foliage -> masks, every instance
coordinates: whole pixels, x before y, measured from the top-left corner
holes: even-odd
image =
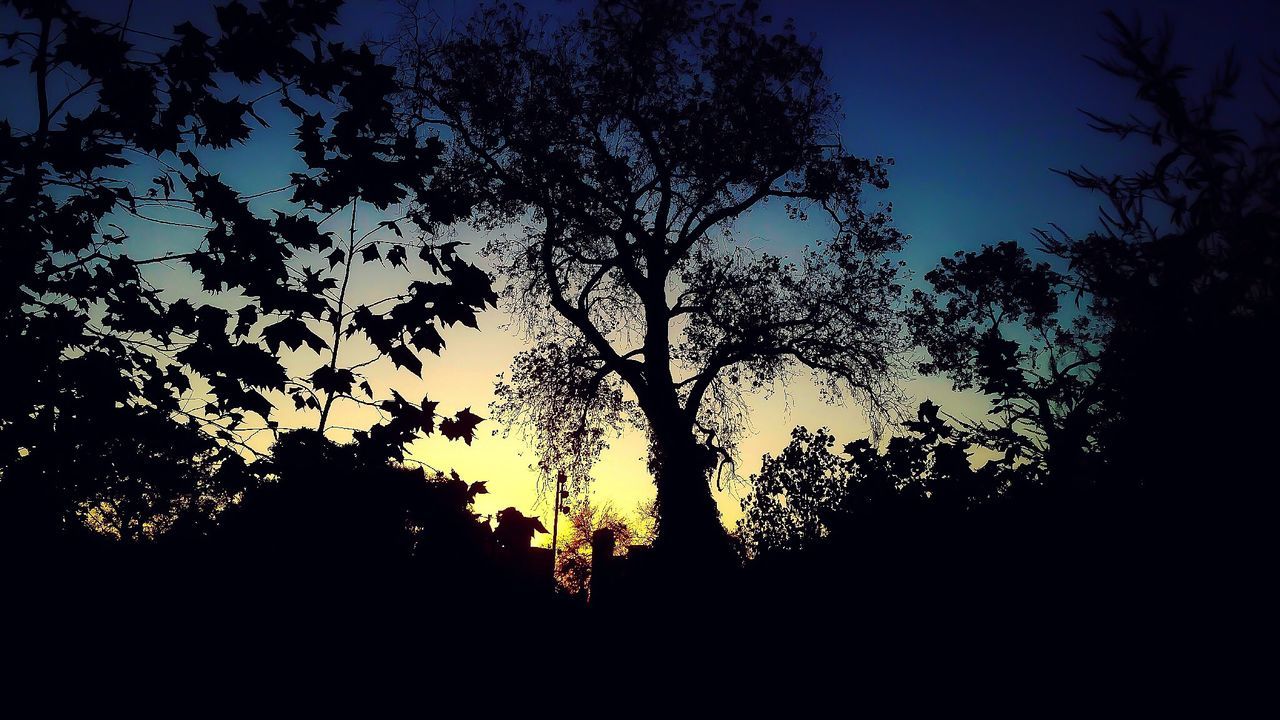
[[[638,543],[637,534],[630,523],[608,503],[600,504],[581,502],[567,518],[568,525],[556,557],[556,579],[559,587],[571,595],[585,597],[590,585],[592,566],[592,539],[597,531],[606,530],[612,533],[619,555],[624,556],[630,545]]]
[[[555,343],[543,343],[518,353],[513,360],[509,379],[501,375],[495,387],[495,399],[491,407],[505,434],[514,429],[522,433],[537,457],[536,469],[543,484],[550,488],[557,473],[564,472],[570,487],[585,492],[592,468],[608,444],[610,435],[620,431],[634,416],[634,403],[627,401],[616,379],[602,376],[589,364],[581,360],[590,353],[581,344],[568,346]]]
[[[477,329],[476,314],[497,303],[489,276],[459,256],[456,241],[435,243],[436,221],[414,211],[398,219],[381,221],[362,234],[356,231],[356,212],[362,197],[350,197],[351,221],[345,245],[326,257],[332,276],[320,280],[322,287],[336,291],[327,297],[326,333],[329,339],[328,361],[306,377],[291,378],[290,392],[297,409],[310,407],[320,411],[318,427],[322,432],[327,428],[334,403],[339,400],[374,406],[390,420],[371,432],[357,431],[357,437],[366,442],[375,437],[378,447],[400,447],[419,432],[431,433],[435,427],[434,403],[425,397],[415,408],[394,393],[390,401],[375,402],[375,392],[362,370],[386,357],[393,365],[421,376],[423,364],[417,354],[428,351],[438,356],[446,344],[440,330],[459,323]],[[411,273],[415,270],[406,250],[410,248],[440,281],[411,280],[397,294],[361,304],[350,302],[348,295],[357,254],[361,263],[388,263]],[[470,442],[479,419],[467,409],[450,418],[442,418],[439,427],[445,436]],[[342,364],[340,350],[344,340],[360,333],[367,341],[372,357],[353,364]],[[419,235],[414,241],[405,238],[399,224],[408,218],[418,225]],[[388,228],[396,234],[396,241],[375,235]],[[310,279],[314,275],[309,268],[303,270]],[[383,259],[381,247],[389,247]]]
[[[427,473],[421,468],[397,467],[379,459],[372,459],[355,444],[340,445],[309,429],[283,433],[268,456],[251,467],[259,481],[244,493],[242,501],[224,514],[217,527],[208,531],[208,542],[220,553],[247,565],[270,564],[283,557],[296,568],[346,566],[370,567],[408,563],[414,557],[431,564],[456,553],[471,553],[470,561],[478,561],[491,541],[488,527],[471,508],[476,496],[487,492],[484,482],[467,484],[455,474]]]
[[[1241,66],[1230,53],[1201,96],[1189,91],[1190,69],[1171,60],[1172,35],[1168,25],[1151,35],[1138,23],[1126,24],[1111,15],[1110,57],[1096,61],[1103,70],[1134,85],[1143,110],[1118,121],[1089,113],[1094,128],[1121,139],[1142,138],[1156,155],[1149,167],[1127,174],[1103,175],[1084,168],[1063,173],[1079,187],[1098,193],[1104,201],[1099,230],[1083,238],[1042,232],[1044,249],[1069,263],[1072,288],[1089,299],[1091,311],[1106,323],[1105,349],[1099,357],[1098,380],[1111,396],[1101,437],[1116,480],[1198,494],[1202,477],[1215,477],[1251,493],[1263,488],[1251,479],[1266,475],[1270,466],[1264,417],[1280,397],[1270,346],[1277,320],[1280,220],[1280,113],[1257,111],[1258,129],[1246,134],[1226,127],[1227,105],[1241,76]],[[1263,64],[1264,82],[1276,81],[1280,64]],[[1272,99],[1280,103],[1280,95],[1268,84]]]
[[[956,390],[977,390],[988,397],[997,423],[968,422],[965,427],[983,444],[1015,457],[1043,464],[1051,475],[1077,479],[1084,471],[1095,445],[1104,392],[1095,379],[1101,336],[1085,312],[1066,313],[1060,301],[1071,292],[1068,280],[1045,263],[1033,263],[1025,249],[1014,242],[1005,242],[973,252],[958,252],[924,276],[934,291],[914,290],[909,318],[915,340],[930,356],[920,367],[922,374],[944,374],[951,378]]]
[[[1185,517],[1197,518],[1189,543],[1207,546],[1225,535],[1259,532],[1258,508],[1269,507],[1274,489],[1256,480],[1270,470],[1264,415],[1280,398],[1268,344],[1276,322],[1280,120],[1263,115],[1253,140],[1221,125],[1223,102],[1232,97],[1241,69],[1230,54],[1202,97],[1189,97],[1185,88],[1192,71],[1172,61],[1169,27],[1152,35],[1111,15],[1113,58],[1096,61],[1106,72],[1136,84],[1146,111],[1118,121],[1087,113],[1096,129],[1122,139],[1140,136],[1157,149],[1151,167],[1128,174],[1105,175],[1082,169],[1063,173],[1077,185],[1104,196],[1101,229],[1081,239],[1058,230],[1038,232],[1043,250],[1066,263],[1062,273],[1010,242],[945,257],[926,277],[934,292],[915,291],[909,319],[915,340],[930,354],[920,371],[950,376],[957,390],[978,390],[990,398],[998,423],[966,422],[954,438],[933,405],[925,404],[911,436],[894,438],[882,452],[863,440],[834,455],[831,434],[798,428],[784,453],[768,459],[744,508],[743,535],[758,554],[815,546],[850,528],[883,528],[885,517],[936,541],[951,527],[937,509],[1000,508],[986,524],[1048,542],[1035,522],[1052,529],[1095,517],[1099,538],[1184,529]],[[966,456],[970,444],[1004,452],[1004,458],[972,470]],[[1066,542],[1096,547],[1081,533]],[[1147,515],[1133,515],[1135,497]],[[1280,68],[1263,65],[1271,78]]]
[[[300,257],[332,246],[320,215],[362,201],[381,209],[412,199],[417,209],[411,217],[424,231],[461,214],[456,199],[431,189],[428,178],[443,146],[398,132],[386,96],[394,91],[394,72],[367,49],[322,42],[321,32],[336,19],[337,0],[266,1],[253,11],[236,0],[218,9],[216,37],[184,22],[166,36],[92,18],[64,1],[5,0],[3,10],[17,21],[4,35],[6,66],[29,74],[35,105],[27,128],[19,114],[0,123],[0,340],[12,362],[13,388],[0,403],[0,479],[12,494],[44,497],[62,518],[87,503],[101,503],[104,488],[136,484],[160,513],[217,474],[173,472],[167,481],[149,469],[127,470],[122,448],[139,445],[139,460],[193,449],[216,468],[246,449],[249,432],[277,429],[269,393],[308,386],[330,396],[348,394],[359,377],[337,365],[338,341],[358,331],[401,366],[417,367],[413,347],[437,350],[435,323],[474,322],[472,313],[495,301],[486,276],[447,248],[425,245],[421,256],[443,275],[443,282],[414,282],[392,307],[347,309],[326,297],[337,282],[297,263]],[[217,152],[247,142],[270,97],[297,118],[298,152],[308,170],[292,176],[292,199],[264,217],[250,203],[274,192],[244,193],[210,170]],[[433,430],[432,415],[397,398],[381,406],[393,419],[368,431],[370,452],[396,456],[412,433]],[[192,250],[148,256],[121,224],[204,232]],[[312,353],[332,349],[330,362],[302,380],[289,378],[281,361],[282,348],[298,351],[305,345]],[[180,297],[157,281],[159,267],[173,273],[180,262],[188,267],[197,286],[218,298]],[[72,460],[98,451],[119,459],[98,478],[75,475],[96,470]],[[451,420],[450,436],[469,440],[478,419],[470,414]],[[140,430],[137,435],[112,439],[84,429],[95,425]],[[213,445],[158,421],[166,417],[213,437]],[[335,331],[328,341],[314,330],[327,320]],[[261,416],[266,427],[250,428],[249,415]],[[136,512],[121,526],[139,527]]]
[[[971,451],[978,449],[941,418],[938,406],[926,401],[920,405],[916,420],[903,423],[904,434],[894,436],[881,448],[864,439],[845,444],[842,452],[833,452],[836,440],[825,427],[813,433],[800,426],[793,431],[791,443],[776,457],[765,456],[760,475],[752,477],[752,491],[743,501],[744,518],[739,523],[739,536],[749,554],[758,556],[813,547],[843,533],[906,524],[923,528],[957,514],[970,513],[994,503],[1014,487],[1036,481],[1036,466],[1015,464],[1007,458],[992,459],[975,468]]]
[[[498,523],[494,534],[500,547],[510,550],[518,550],[530,548],[535,533],[548,533],[546,529],[538,518],[525,515],[513,507],[508,507],[498,513],[496,518]]]
[[[212,438],[185,425],[174,423],[164,414],[146,408],[117,408],[86,415],[64,417],[78,441],[62,453],[60,463],[69,496],[81,499],[75,513],[87,529],[119,541],[133,543],[154,541],[175,528],[207,523],[240,498],[253,479],[239,455],[221,453]],[[7,497],[21,511],[30,512],[38,508],[29,498]]]

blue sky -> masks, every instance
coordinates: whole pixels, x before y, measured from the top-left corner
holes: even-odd
[[[1089,129],[1078,109],[1120,114],[1133,110],[1134,87],[1100,71],[1083,56],[1107,53],[1099,34],[1107,28],[1102,13],[1111,8],[1125,18],[1140,15],[1153,27],[1167,15],[1175,27],[1175,57],[1202,70],[1212,68],[1233,45],[1246,65],[1245,87],[1257,80],[1257,59],[1280,49],[1280,3],[1272,1],[1182,2],[1074,0],[1070,2],[943,0],[897,0],[890,2],[811,0],[766,3],[763,8],[776,18],[794,17],[800,34],[821,47],[833,86],[845,101],[844,142],[856,153],[891,156],[897,162],[886,197],[894,202],[899,224],[915,238],[905,257],[914,267],[930,266],[941,254],[998,240],[1028,238],[1030,229],[1055,222],[1076,233],[1092,228],[1097,201],[1049,170],[1085,166],[1118,171],[1135,168],[1150,149],[1116,142]],[[351,37],[376,32],[396,3],[369,1],[353,4],[343,17]],[[529,1],[529,8],[555,15],[568,15],[584,3],[564,0]],[[423,2],[445,18],[466,16],[473,2]],[[1240,105],[1246,108],[1262,100],[1256,81]]]

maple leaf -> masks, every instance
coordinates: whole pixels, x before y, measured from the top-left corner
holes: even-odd
[[[424,433],[428,435],[432,434],[435,429],[436,408],[438,407],[438,402],[430,401],[428,397],[424,396],[421,405],[423,416],[421,423],[421,427]]]
[[[450,440],[463,440],[467,445],[471,444],[475,434],[476,426],[484,419],[472,413],[469,407],[457,412],[455,417],[442,420],[440,424],[440,432]]]
[[[262,336],[266,343],[273,353],[278,353],[282,343],[292,350],[298,350],[304,343],[316,353],[328,347],[328,343],[308,328],[305,322],[297,318],[287,318],[263,329]]]
[[[386,258],[393,266],[398,267],[405,265],[406,255],[406,251],[403,246],[397,245],[388,251]]]
[[[404,345],[396,345],[389,350],[388,355],[396,366],[407,369],[416,375],[421,376],[422,364],[413,351]]]

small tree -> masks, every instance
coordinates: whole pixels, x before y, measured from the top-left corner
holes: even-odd
[[[756,557],[817,547],[827,542],[854,545],[849,535],[874,536],[876,532],[917,533],[920,540],[936,538],[940,523],[990,505],[1016,485],[1034,476],[1033,466],[1016,467],[1008,458],[991,460],[976,468],[970,460],[974,446],[941,417],[938,406],[926,400],[919,408],[916,420],[903,423],[904,433],[893,437],[882,449],[864,438],[844,445],[842,452],[834,452],[836,438],[825,428],[812,432],[800,426],[793,431],[791,443],[777,456],[765,456],[760,475],[752,477],[752,490],[742,503],[744,514],[738,532],[748,554]]]
[[[1067,278],[1053,271],[1047,263],[1033,263],[1025,249],[1013,242],[1005,242],[973,252],[958,252],[924,276],[935,292],[915,291],[909,320],[916,340],[930,355],[920,368],[923,374],[944,374],[952,379],[955,390],[978,390],[989,398],[996,423],[968,421],[963,424],[979,443],[1036,464],[1054,478],[1079,480],[1096,450],[1097,433],[1105,392],[1095,379],[1101,339],[1087,313],[1062,308],[1061,299],[1070,292]]]
[[[789,22],[775,30],[754,1],[736,5],[675,0],[637,4],[606,0],[550,31],[515,7],[486,6],[460,31],[437,41],[406,41],[403,66],[416,91],[407,109],[411,122],[449,129],[448,181],[483,198],[476,217],[494,227],[516,220],[520,226],[490,243],[488,253],[509,283],[506,296],[511,311],[525,322],[535,344],[517,366],[554,368],[554,376],[517,373],[542,389],[508,391],[499,410],[510,420],[533,421],[545,438],[584,437],[583,450],[598,451],[592,432],[619,419],[618,397],[633,396],[648,433],[661,522],[658,543],[690,559],[725,555],[728,546],[709,487],[709,473],[732,451],[742,392],[761,389],[801,368],[810,369],[832,394],[851,393],[880,421],[894,405],[895,360],[903,344],[894,310],[897,265],[884,258],[905,239],[889,223],[888,207],[867,211],[860,202],[864,186],[887,187],[886,160],[854,157],[840,143],[838,108],[815,48],[799,40]],[[792,260],[747,248],[733,224],[770,200],[783,202],[794,220],[816,210],[833,225],[834,238]]]
[[[558,585],[572,595],[585,597],[589,589],[593,563],[592,538],[598,530],[612,531],[616,546],[625,555],[627,548],[636,540],[636,534],[627,520],[615,511],[610,503],[596,504],[582,501],[568,518],[568,530],[565,535],[562,546],[557,553],[555,574]]]

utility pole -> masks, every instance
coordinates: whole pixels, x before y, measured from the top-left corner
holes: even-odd
[[[560,470],[557,474],[554,498],[552,541],[552,550],[551,577],[553,589],[555,588],[558,533],[558,519],[561,509],[561,503],[569,495],[565,487],[567,481],[564,471]]]

